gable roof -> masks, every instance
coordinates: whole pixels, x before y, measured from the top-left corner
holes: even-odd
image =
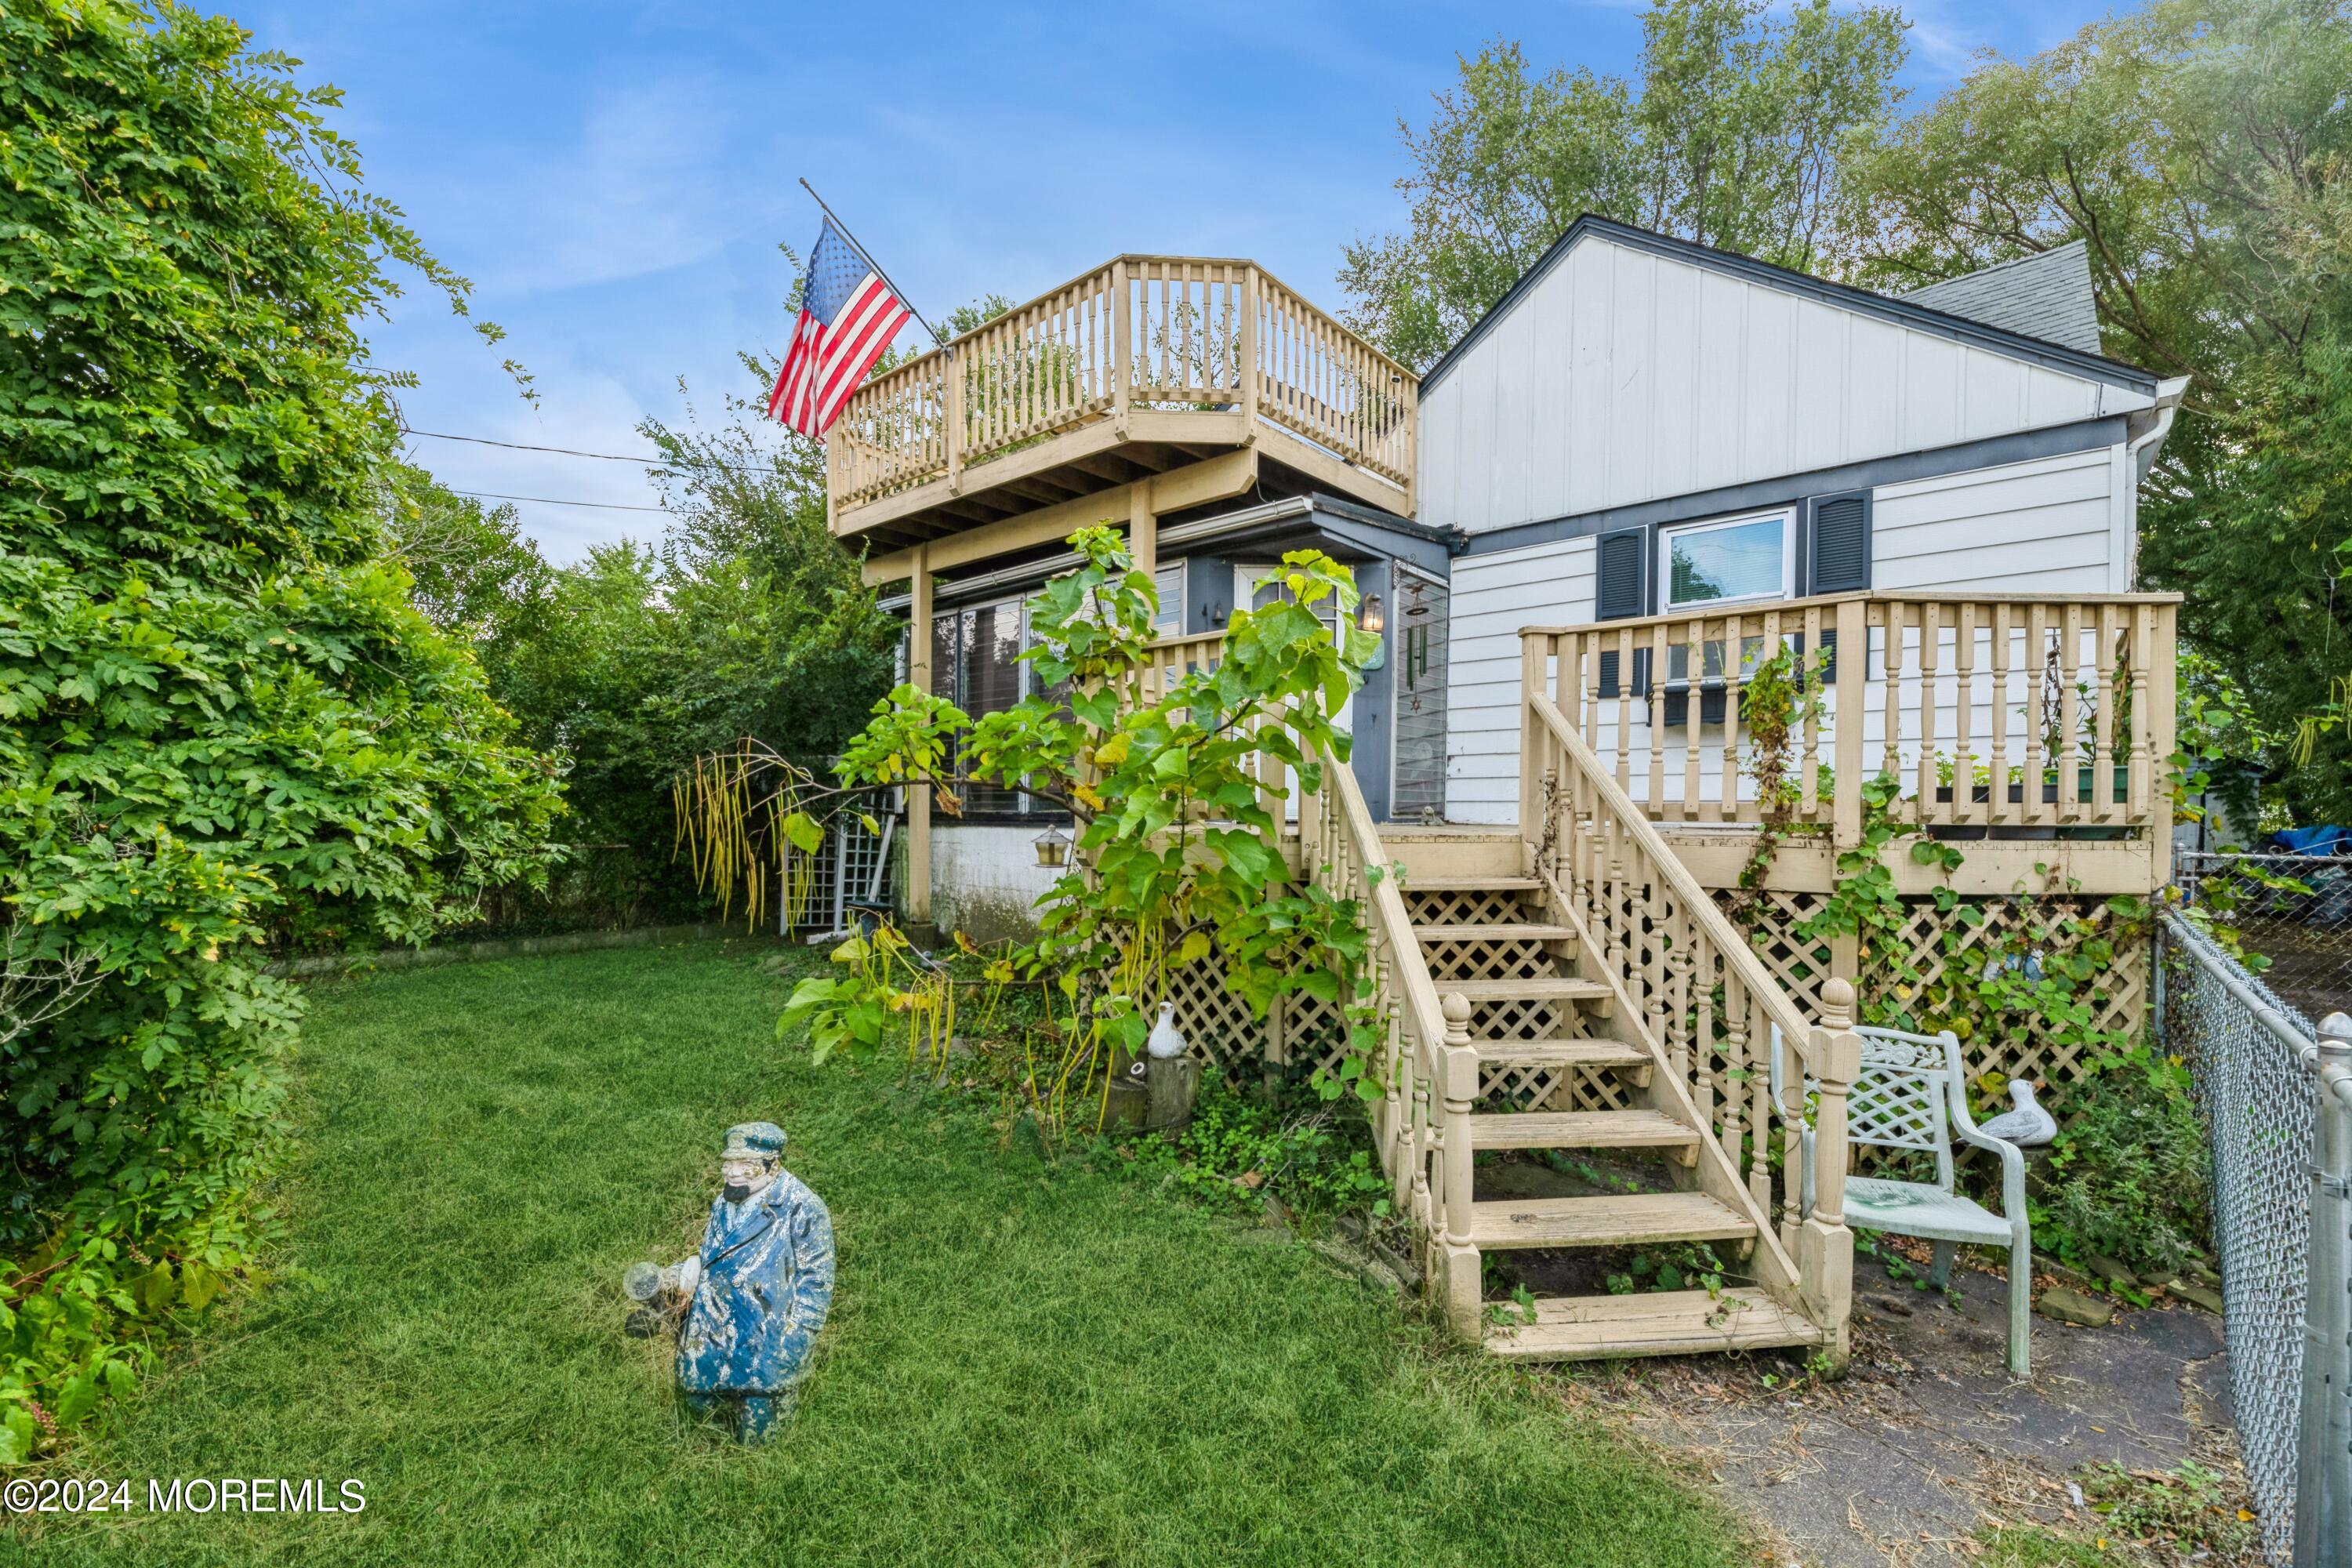
[[[2095,354],[2100,351],[2100,337],[2085,240],[2079,238],[2054,250],[2033,254],[1910,290],[1900,297],[1911,302],[2036,339]]]
[[[1580,239],[1594,236],[1790,292],[1836,308],[1853,310],[2074,375],[2154,395],[2158,382],[2153,373],[2064,342],[2052,342],[1920,300],[1916,294],[1888,297],[1592,215],[1580,216],[1453,348],[1420,378],[1423,397],[1464,355],[1515,308],[1524,294],[1554,269]]]

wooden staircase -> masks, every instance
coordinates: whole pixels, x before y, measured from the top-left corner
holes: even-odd
[[[1410,1217],[1433,1289],[1454,1331],[1504,1358],[1558,1361],[1799,1347],[1839,1364],[1846,1355],[1853,1247],[1843,1219],[1845,1091],[1860,1064],[1850,986],[1829,981],[1822,1019],[1807,1018],[1547,697],[1529,661],[1520,826],[1490,829],[1374,827],[1349,768],[1327,760],[1325,791],[1300,799],[1300,869],[1328,893],[1361,909],[1372,999],[1389,1023],[1375,1131],[1399,1211]],[[1717,1289],[1599,1293],[1616,1259],[1557,1256],[1680,1245],[1711,1249],[1683,1274],[1725,1280]],[[1584,1152],[1632,1190],[1562,1183],[1579,1195],[1513,1195],[1496,1155]],[[1486,1253],[1531,1253],[1526,1277],[1574,1282],[1534,1298],[1488,1300]],[[1791,1052],[1809,1100],[1782,1106],[1766,1089],[1773,1040]]]
[[[1639,1247],[1668,1243],[1728,1243],[1751,1253],[1763,1227],[1759,1215],[1692,1185],[1706,1130],[1663,1079],[1666,1065],[1636,1031],[1612,1027],[1622,988],[1588,973],[1578,928],[1549,915],[1539,879],[1487,872],[1414,875],[1414,864],[1456,865],[1484,850],[1517,859],[1521,839],[1515,829],[1487,843],[1461,834],[1416,839],[1407,830],[1386,840],[1404,866],[1403,900],[1435,988],[1468,1003],[1467,1043],[1478,1064],[1481,1097],[1466,1121],[1472,1151],[1654,1151],[1675,1190],[1539,1198],[1473,1196],[1468,1241],[1480,1256],[1488,1250]],[[1821,1344],[1822,1329],[1759,1289],[1536,1297],[1531,1318],[1517,1306],[1486,1312],[1479,1326],[1484,1345],[1495,1354],[1519,1360],[1581,1360]]]

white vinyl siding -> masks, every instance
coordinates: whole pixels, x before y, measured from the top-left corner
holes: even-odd
[[[1420,412],[1420,521],[1475,532],[1940,447],[2148,406],[2148,396],[1827,303],[1794,291],[1589,235],[1540,279],[1425,395]]]
[[[1588,537],[1514,551],[1455,558],[1452,570],[1451,663],[1449,671],[1446,811],[1448,820],[1467,823],[1509,823],[1518,815],[1519,630],[1530,625],[1583,625],[1593,618],[1594,542]]]
[[[2130,492],[2116,447],[1881,487],[1874,491],[1872,534],[1873,585],[1876,589],[2027,594],[2059,595],[2130,591],[2129,547],[2116,552],[2118,514],[2128,520]]]

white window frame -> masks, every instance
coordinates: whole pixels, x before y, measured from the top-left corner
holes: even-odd
[[[1658,584],[1657,613],[1664,615],[1701,611],[1717,606],[1784,600],[1794,596],[1796,544],[1794,507],[1661,527],[1658,531],[1656,569]],[[1776,591],[1696,601],[1678,605],[1672,600],[1673,584],[1672,561],[1673,541],[1677,537],[1777,520],[1782,524],[1780,584]]]

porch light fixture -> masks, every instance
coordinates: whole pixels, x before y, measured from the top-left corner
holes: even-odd
[[[1070,837],[1057,827],[1049,827],[1034,840],[1038,864],[1043,868],[1056,868],[1066,866],[1072,841]]]
[[[1361,599],[1359,616],[1359,630],[1378,639],[1361,667],[1365,671],[1377,670],[1384,666],[1386,658],[1385,622],[1384,607],[1380,595],[1369,594]]]

